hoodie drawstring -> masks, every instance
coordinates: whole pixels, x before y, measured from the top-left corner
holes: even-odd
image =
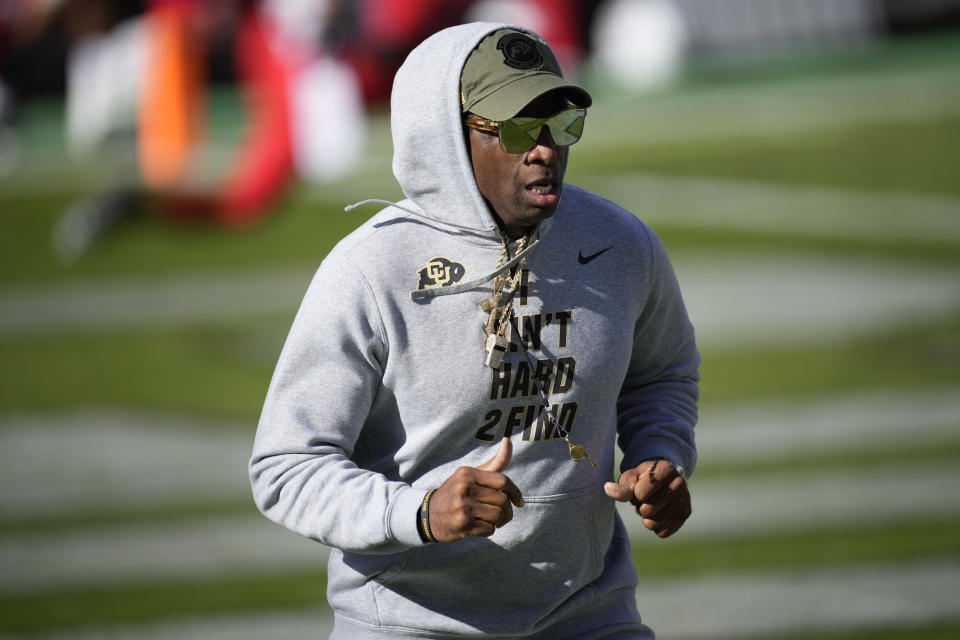
[[[528,246],[498,268],[484,276],[467,282],[454,285],[417,290],[411,292],[411,299],[415,301],[455,294],[474,289],[493,280],[497,277],[509,274],[513,267],[523,260],[539,243],[539,228]]]
[[[399,209],[417,217],[430,221],[436,224],[474,233],[484,234],[488,233],[491,229],[482,229],[454,223],[434,218],[421,211],[388,200],[376,198],[370,198],[344,207],[344,211],[349,212],[363,205],[376,203],[393,207]]]
[[[415,290],[411,292],[411,300],[418,301],[441,296],[452,295],[477,288],[493,280],[497,277],[506,275],[539,243],[541,227],[538,225],[531,238],[530,244],[525,248],[493,271],[479,278],[467,282],[449,286]],[[371,198],[343,207],[348,212],[367,204],[377,203],[397,208],[417,217],[425,219],[437,224],[446,226],[469,232],[487,234],[489,229],[479,229],[436,219],[416,209],[383,199]]]

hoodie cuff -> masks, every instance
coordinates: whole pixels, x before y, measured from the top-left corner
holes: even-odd
[[[408,546],[421,546],[425,544],[418,533],[417,526],[417,516],[423,500],[429,490],[409,487],[399,490],[393,501],[388,517],[389,534],[394,539]]]

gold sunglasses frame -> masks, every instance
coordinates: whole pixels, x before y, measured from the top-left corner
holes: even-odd
[[[502,139],[499,139],[500,127],[504,121],[498,121],[486,119],[472,120],[468,119],[471,114],[467,114],[464,118],[464,124],[469,128],[491,134],[496,134],[502,150],[508,153],[513,153],[508,151],[504,148]],[[577,110],[582,110],[586,113],[586,109],[574,105],[570,105],[565,108],[543,119],[546,120],[566,111]],[[535,141],[530,147],[531,149],[536,145]],[[571,146],[569,145],[560,145],[563,146]]]

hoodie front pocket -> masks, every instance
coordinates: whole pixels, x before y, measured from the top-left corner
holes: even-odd
[[[435,544],[418,549],[410,560],[375,578],[372,587],[380,625],[408,627],[414,620],[418,628],[449,633],[464,633],[495,630],[522,633],[586,585],[597,579],[603,573],[603,556],[613,535],[613,507],[600,488],[593,487],[588,490],[559,496],[527,496],[525,507],[514,510],[514,519],[489,538],[470,538],[454,544]]]

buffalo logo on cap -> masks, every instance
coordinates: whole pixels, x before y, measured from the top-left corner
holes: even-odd
[[[543,59],[533,39],[525,35],[517,33],[510,33],[501,37],[497,44],[497,49],[501,51],[504,57],[504,63],[511,67],[523,70],[536,68],[543,64]]]

